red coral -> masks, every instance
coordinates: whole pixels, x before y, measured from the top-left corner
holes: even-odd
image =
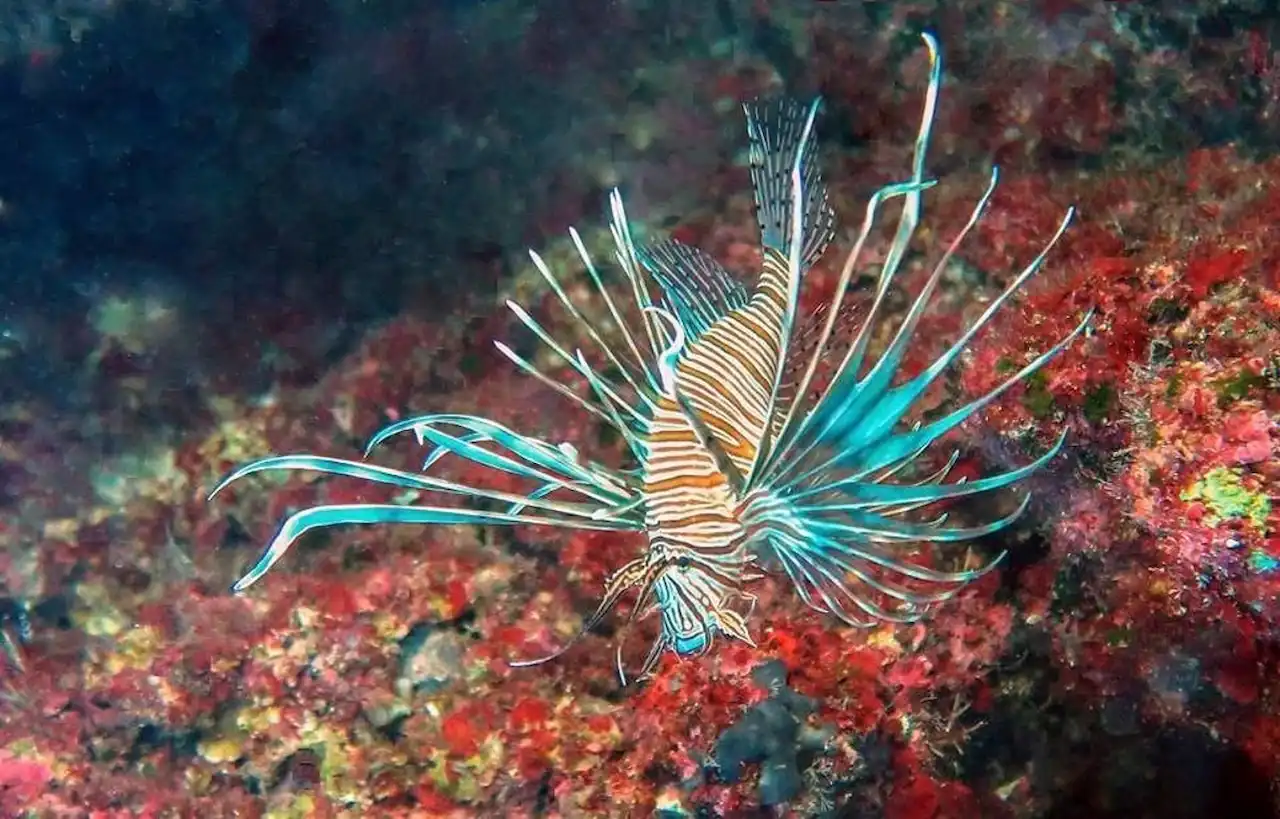
[[[1243,249],[1218,250],[1216,242],[1210,244],[1208,248],[1193,253],[1187,264],[1185,282],[1191,298],[1197,300],[1205,298],[1213,286],[1239,278],[1251,261],[1251,256]]]
[[[475,753],[484,739],[491,732],[484,715],[484,708],[472,705],[466,705],[445,716],[440,725],[440,734],[449,752],[456,756],[468,756]]]
[[[47,765],[38,762],[19,759],[0,749],[0,806],[7,815],[18,816],[34,804],[47,785],[54,779],[53,773]]]

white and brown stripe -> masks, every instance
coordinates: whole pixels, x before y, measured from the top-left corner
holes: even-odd
[[[762,272],[758,285],[746,306],[728,313],[709,328],[688,350],[677,367],[677,379],[681,394],[698,414],[717,444],[743,477],[747,477],[774,411],[774,390],[779,370],[783,328],[788,302],[788,263],[779,253],[766,249]]]
[[[741,545],[743,530],[735,514],[736,500],[733,488],[719,467],[715,457],[701,442],[690,420],[673,399],[663,398],[657,401],[646,442],[648,452],[643,490],[645,498],[645,524],[650,536],[650,548],[669,552],[672,557],[686,556],[710,567],[720,566],[731,571],[742,562]],[[736,576],[726,579],[736,583]]]
[[[749,471],[771,415],[787,292],[786,261],[778,254],[767,251],[761,281],[748,304],[721,317],[689,346],[676,367],[677,383],[682,398],[740,474]],[[735,588],[748,559],[743,544],[745,531],[737,517],[738,489],[721,468],[715,453],[708,450],[684,409],[669,397],[658,400],[644,440],[648,451],[644,487],[646,522],[652,547],[687,556]]]

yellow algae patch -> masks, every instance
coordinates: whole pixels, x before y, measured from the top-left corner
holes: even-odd
[[[69,517],[67,518],[56,518],[45,521],[42,527],[42,539],[69,542],[76,540],[82,522],[77,518]]]
[[[244,756],[245,748],[245,736],[237,731],[228,734],[202,740],[198,745],[197,749],[200,756],[207,761],[216,765],[222,765],[234,762]]]
[[[72,766],[61,757],[44,752],[33,739],[27,738],[18,739],[6,746],[0,747],[0,760],[7,757],[11,759],[40,764],[47,768],[55,781],[64,779],[72,775]]]
[[[352,776],[352,758],[355,751],[346,733],[318,720],[313,714],[307,714],[303,724],[299,728],[298,748],[310,748],[321,757],[320,772],[325,794],[331,799],[352,804],[363,803],[364,799],[358,776]]]
[[[77,516],[47,519],[41,526],[42,539],[71,543],[75,541],[83,527],[97,525],[118,514],[119,508],[98,505],[84,507]]]
[[[410,631],[409,625],[400,618],[384,612],[378,612],[373,616],[372,623],[375,636],[383,643],[397,643],[405,637]]]
[[[137,499],[147,498],[170,502],[179,502],[187,495],[188,476],[176,467],[176,452],[171,447],[154,447],[146,450],[129,452],[100,462],[92,471],[90,478],[97,499],[108,507],[118,509]]]
[[[440,793],[462,803],[475,802],[491,786],[502,769],[506,755],[503,741],[500,735],[494,733],[485,738],[479,745],[475,753],[461,760],[451,759],[446,748],[436,748],[428,755],[431,765],[430,780]]]
[[[235,717],[235,726],[241,730],[255,734],[260,734],[277,725],[282,721],[282,711],[280,707],[272,705],[261,707],[247,707],[240,710]]]
[[[887,626],[874,629],[867,635],[866,644],[869,647],[883,649],[897,657],[903,653],[903,647],[897,639],[894,626]]]
[[[129,669],[144,669],[150,667],[163,641],[162,635],[153,627],[145,626],[130,629],[120,636],[115,645],[115,649],[103,657],[102,666],[108,673],[116,673]]]
[[[1247,521],[1256,529],[1265,534],[1267,530],[1267,520],[1271,511],[1270,501],[1264,492],[1248,490],[1240,470],[1218,467],[1211,470],[1181,493],[1180,498],[1184,501],[1199,501],[1209,510],[1204,519],[1207,525],[1214,526],[1227,519],[1238,519]]]
[[[124,631],[130,625],[130,620],[112,603],[109,591],[101,583],[87,582],[77,586],[76,591],[77,604],[72,613],[72,622],[85,633],[95,637],[114,637]]]
[[[365,776],[361,758],[362,751],[343,729],[321,721],[314,713],[288,714],[278,705],[245,706],[224,719],[222,733],[201,743],[198,751],[205,760],[214,764],[224,764],[243,759],[244,769],[260,776],[267,775],[293,754],[305,749],[315,754],[319,762],[320,781],[326,798],[341,804],[368,806],[369,798],[362,788]],[[270,809],[271,815],[292,816],[298,802],[281,802]]]
[[[196,451],[206,468],[203,478],[207,481],[215,481],[223,476],[222,470],[229,464],[238,464],[264,456],[270,452],[270,447],[266,434],[266,417],[260,413],[251,413],[239,402],[221,398],[213,398],[210,403],[215,414],[223,419],[209,436],[201,442]],[[284,484],[292,476],[286,471],[261,473],[257,479],[270,485]]]

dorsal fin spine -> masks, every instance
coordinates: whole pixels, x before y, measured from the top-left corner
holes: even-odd
[[[776,410],[799,298],[799,290],[804,267],[814,260],[805,258],[805,228],[817,225],[806,225],[805,212],[809,211],[810,197],[816,194],[819,198],[817,208],[808,214],[814,222],[819,221],[825,207],[825,194],[815,174],[812,181],[817,183],[818,191],[806,190],[805,167],[806,150],[811,146],[813,128],[821,100],[815,98],[810,107],[796,145],[790,176],[791,232],[788,240],[786,270],[786,298],[783,308],[777,357],[769,399],[770,417],[766,418],[763,433],[748,473],[749,478],[772,447],[772,412]],[[766,250],[764,272],[771,268],[769,254]],[[816,149],[810,161],[817,162]],[[820,253],[825,240],[816,250]]]

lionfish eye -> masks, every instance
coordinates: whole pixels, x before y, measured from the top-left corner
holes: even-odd
[[[680,568],[688,568],[691,564],[691,559],[686,555],[681,555],[676,559],[675,564]]]

